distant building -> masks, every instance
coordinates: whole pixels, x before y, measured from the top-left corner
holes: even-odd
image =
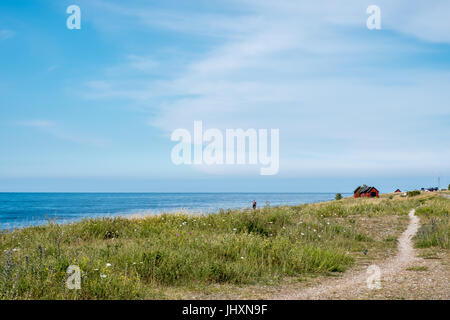
[[[421,188],[421,191],[430,192],[438,191],[440,189],[437,187],[431,187],[429,188]]]
[[[400,189],[396,189],[395,192],[396,193],[400,193],[402,191]]]
[[[374,187],[363,185],[364,186],[360,186],[354,190],[354,198],[365,197],[371,198],[375,197],[379,197],[379,191]]]

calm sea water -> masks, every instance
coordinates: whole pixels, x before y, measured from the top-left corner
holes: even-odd
[[[77,221],[85,218],[123,215],[140,213],[145,214],[153,214],[163,212],[175,212],[180,210],[209,213],[214,212],[221,208],[241,208],[250,207],[252,200],[256,200],[258,207],[262,207],[268,202],[272,205],[288,204],[290,205],[326,201],[334,198],[335,193],[0,193],[0,230],[45,224],[51,219],[61,223]]]

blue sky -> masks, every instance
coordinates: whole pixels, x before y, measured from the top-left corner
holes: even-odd
[[[385,192],[397,187],[405,189],[436,185],[436,177],[441,176],[441,186],[450,184],[450,27],[449,1],[435,1],[430,5],[422,1],[325,1],[319,5],[309,1],[260,1],[256,0],[226,1],[45,1],[7,0],[0,3],[0,191],[342,191],[351,191],[355,185],[365,183],[377,185]],[[169,155],[174,144],[169,136],[176,127],[192,130],[193,120],[202,120],[206,128],[278,128],[280,132],[280,170],[277,176],[260,177],[259,166],[212,167],[204,165],[174,166]],[[371,3],[381,7],[382,30],[368,30],[366,9]],[[68,30],[66,7],[77,4],[82,12],[81,30]]]

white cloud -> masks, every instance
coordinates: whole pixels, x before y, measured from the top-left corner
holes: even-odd
[[[150,123],[168,133],[176,128],[191,128],[194,120],[202,120],[207,127],[222,128],[280,128],[282,163],[279,171],[290,172],[320,172],[336,170],[366,173],[369,168],[376,168],[372,172],[386,170],[424,170],[423,161],[447,169],[437,158],[449,155],[440,151],[449,147],[449,141],[441,139],[450,129],[435,127],[435,119],[450,112],[448,108],[450,79],[450,70],[411,64],[398,66],[409,54],[427,52],[426,44],[400,40],[391,32],[403,34],[426,41],[450,43],[449,33],[450,23],[443,13],[450,12],[450,4],[446,1],[435,1],[432,7],[417,1],[378,1],[382,11],[382,31],[368,31],[365,26],[367,2],[356,1],[316,3],[308,2],[246,0],[240,9],[246,14],[229,15],[186,13],[164,13],[134,8],[121,10],[116,4],[108,7],[113,13],[136,18],[137,24],[152,28],[163,28],[178,32],[218,38],[212,48],[173,74],[169,80],[122,78],[106,78],[89,83],[92,98],[124,98],[157,111]],[[133,56],[136,69],[150,70],[155,66],[151,59],[149,67],[145,57]],[[304,156],[309,151],[314,157]]]

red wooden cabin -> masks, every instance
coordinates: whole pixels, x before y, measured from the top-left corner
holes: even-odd
[[[360,186],[354,190],[354,198],[365,197],[371,198],[375,197],[379,197],[379,191],[374,187],[363,185],[364,186]]]

